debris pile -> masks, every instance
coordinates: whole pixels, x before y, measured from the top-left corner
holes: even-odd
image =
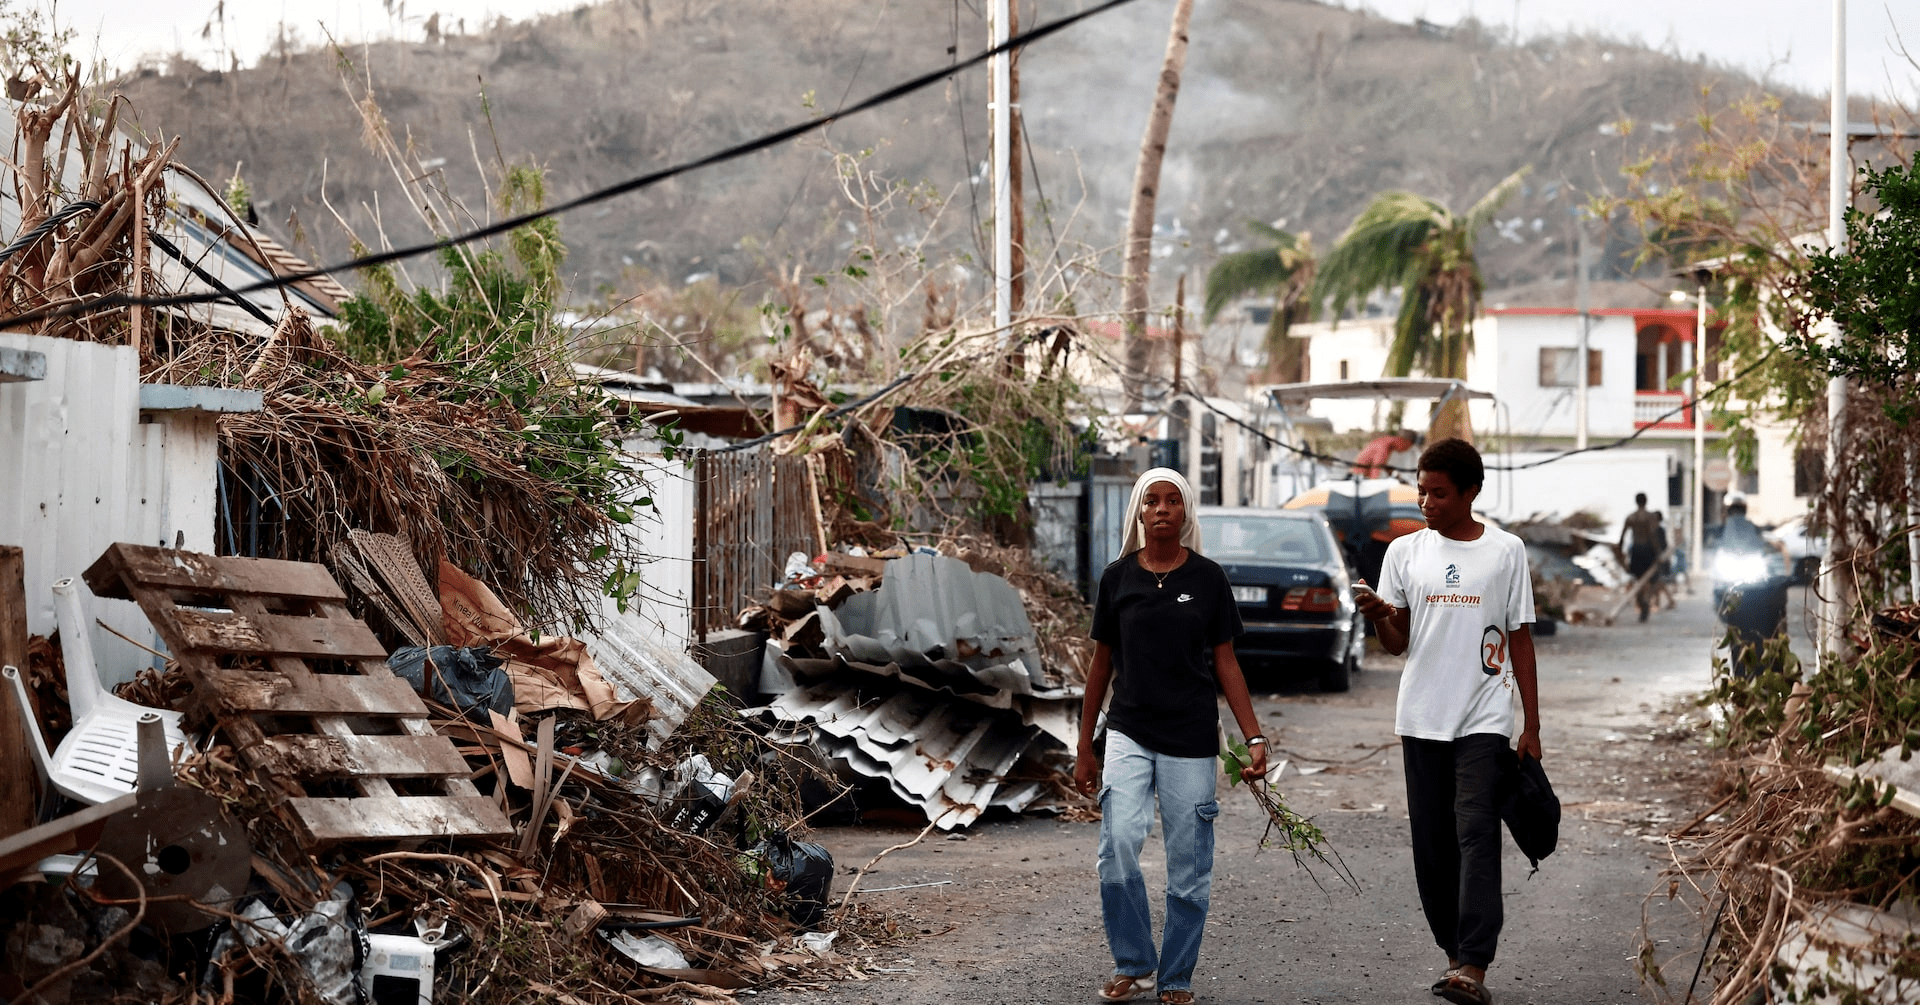
[[[1729,755],[1715,803],[1670,836],[1675,856],[1655,895],[1689,900],[1701,921],[1701,946],[1713,993],[1694,1000],[1729,1005],[1769,997],[1773,1000],[1888,1003],[1913,1001],[1920,967],[1920,924],[1916,924],[1916,864],[1920,864],[1920,775],[1909,755],[1920,740],[1920,679],[1912,673],[1920,648],[1906,628],[1920,621],[1912,604],[1896,604],[1860,618],[1842,650],[1815,667],[1799,664],[1783,635],[1767,641],[1762,657],[1739,672],[1717,658],[1717,686],[1707,699],[1725,713],[1719,729]],[[1663,965],[1650,938],[1642,954],[1642,968],[1658,983]]]
[[[436,589],[397,537],[354,534],[354,597],[321,566],[115,544],[84,577],[96,595],[136,600],[164,640],[171,659],[121,689],[124,698],[148,703],[136,734],[114,742],[136,769],[112,801],[55,800],[43,825],[0,841],[0,883],[11,887],[0,922],[0,991],[9,1000],[86,1001],[138,986],[145,1001],[297,999],[339,1005],[404,1000],[615,1002],[730,999],[730,990],[847,968],[828,935],[803,940],[803,926],[841,927],[859,917],[823,919],[834,866],[823,848],[794,839],[779,822],[800,819],[797,791],[809,768],[731,712],[701,702],[712,681],[690,658],[616,627],[584,640],[529,635],[482,583],[443,567]],[[350,612],[349,603],[393,615],[399,640],[430,642],[393,653]],[[37,724],[69,721],[34,689],[7,685],[47,710]],[[178,713],[181,733],[164,730],[158,713]],[[51,655],[92,660],[69,642]],[[46,743],[64,749],[68,738],[49,729]],[[80,676],[63,674],[69,695],[81,689]]]

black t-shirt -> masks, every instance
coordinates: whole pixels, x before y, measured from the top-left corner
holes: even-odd
[[[1107,566],[1098,586],[1091,637],[1111,646],[1113,679],[1107,724],[1146,748],[1171,757],[1213,757],[1218,751],[1216,685],[1208,654],[1212,648],[1244,632],[1227,577],[1219,564],[1191,551],[1184,563],[1160,581],[1140,566],[1135,552]]]

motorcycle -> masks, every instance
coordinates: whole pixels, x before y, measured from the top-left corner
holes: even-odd
[[[1792,577],[1790,563],[1778,549],[1721,549],[1715,550],[1709,564],[1713,577],[1713,598],[1718,619],[1731,631],[1729,660],[1737,675],[1752,677],[1763,671],[1762,652],[1769,639],[1785,634],[1787,589]]]

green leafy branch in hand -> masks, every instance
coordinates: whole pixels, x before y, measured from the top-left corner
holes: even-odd
[[[1258,846],[1263,850],[1276,845],[1290,853],[1296,864],[1305,870],[1323,892],[1327,890],[1303,854],[1331,869],[1342,882],[1356,894],[1361,892],[1357,882],[1339,854],[1328,841],[1323,831],[1309,819],[1292,810],[1270,785],[1261,780],[1247,779],[1247,788],[1258,806],[1267,814],[1268,822]],[[1243,772],[1253,761],[1245,741],[1232,738],[1220,756],[1231,788],[1243,781]]]

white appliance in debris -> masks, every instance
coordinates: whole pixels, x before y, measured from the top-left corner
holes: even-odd
[[[370,934],[367,961],[361,972],[362,985],[372,1005],[431,1005],[436,945],[413,936]]]

